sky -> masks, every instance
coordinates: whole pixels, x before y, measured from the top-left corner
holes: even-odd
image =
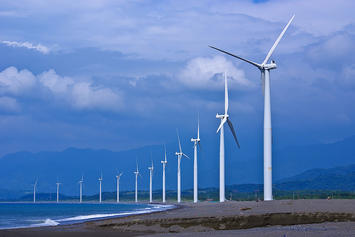
[[[209,146],[218,146],[216,132],[219,122],[214,115],[223,112],[223,72],[228,74],[230,102],[230,118],[236,128],[241,148],[261,149],[263,117],[263,98],[260,79],[260,72],[250,65],[210,49],[207,45],[212,45],[257,62],[262,62],[274,41],[293,14],[297,15],[271,58],[276,61],[278,69],[271,71],[271,88],[273,143],[276,149],[292,146],[335,142],[355,134],[354,111],[355,91],[355,18],[353,12],[355,2],[346,0],[333,1],[313,0],[278,0],[262,1],[240,0],[171,1],[141,0],[124,1],[118,0],[80,0],[74,1],[48,0],[2,0],[0,10],[0,143],[0,155],[21,151],[59,151],[69,147],[104,149],[118,151],[150,145],[176,142],[176,127],[184,143],[191,145],[190,138],[196,134],[197,114],[200,114],[202,145]],[[230,132],[226,137],[227,145],[231,145],[233,141]]]

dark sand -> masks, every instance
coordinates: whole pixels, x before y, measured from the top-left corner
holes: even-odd
[[[86,236],[91,237],[131,236],[222,236],[245,236],[249,237],[260,236],[329,236],[355,236],[355,200],[283,200],[279,201],[259,202],[236,202],[216,203],[202,202],[197,204],[183,203],[180,208],[168,211],[127,217],[103,220],[65,226],[46,227],[0,231],[0,237],[11,236],[27,237],[38,236]]]

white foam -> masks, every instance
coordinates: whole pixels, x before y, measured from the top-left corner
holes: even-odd
[[[152,208],[146,208],[134,211],[117,213],[101,214],[82,215],[73,217],[66,218],[58,220],[57,221],[61,223],[62,222],[68,222],[83,221],[87,220],[100,219],[112,217],[117,217],[131,215],[144,214],[159,211],[163,208],[166,209],[170,209],[176,207],[173,205],[152,205]]]
[[[33,227],[48,226],[54,226],[59,225],[59,222],[55,221],[51,219],[47,219],[42,223],[38,224],[34,224],[32,225]]]
[[[132,212],[126,212],[118,213],[104,214],[100,214],[84,215],[67,218],[59,220],[57,221],[61,222],[76,221],[99,219],[111,217],[116,217],[130,215],[141,214],[148,213],[151,211],[136,211]]]

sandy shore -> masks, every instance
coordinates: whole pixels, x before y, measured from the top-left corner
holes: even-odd
[[[184,203],[177,209],[163,212],[140,215],[96,221],[66,226],[44,227],[37,228],[0,231],[0,236],[22,236],[26,237],[39,236],[86,236],[90,237],[99,236],[179,236],[233,236],[237,235],[244,236],[346,236],[355,236],[355,200],[280,200],[282,201],[258,202],[237,202],[215,203],[203,202],[196,204]]]

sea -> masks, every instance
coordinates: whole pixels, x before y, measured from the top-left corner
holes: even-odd
[[[97,204],[99,203],[0,203],[0,229],[28,228],[31,227],[50,226],[63,225],[76,223],[80,223],[88,221],[139,214],[149,213],[159,211],[161,211],[174,208],[174,205],[142,204],[103,203]]]

